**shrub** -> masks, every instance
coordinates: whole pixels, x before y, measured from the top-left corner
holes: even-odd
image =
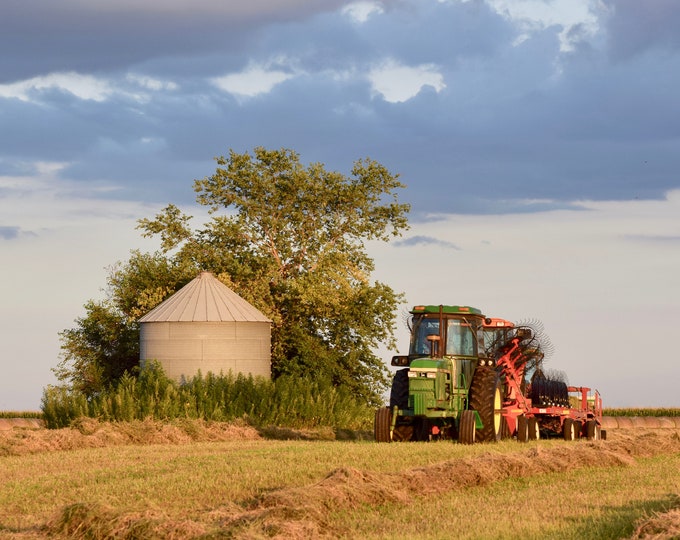
[[[181,418],[200,419],[208,421],[231,421],[243,419],[253,426],[262,427],[271,425],[298,428],[331,427],[341,429],[365,429],[371,426],[373,411],[347,388],[334,386],[328,380],[305,377],[283,376],[274,381],[242,374],[198,375],[189,381],[180,384],[168,378],[157,363],[142,370],[137,378],[127,373],[113,386],[89,398],[81,393],[61,387],[49,387],[43,392],[42,411],[48,428],[68,427],[76,419],[83,416],[94,417],[104,421],[127,421],[147,419],[168,420]]]

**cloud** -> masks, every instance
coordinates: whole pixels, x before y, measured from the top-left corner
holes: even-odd
[[[25,101],[31,101],[31,94],[47,90],[55,89],[67,92],[81,99],[99,101],[104,101],[113,91],[108,82],[94,77],[71,72],[72,73],[54,73],[44,76],[37,77],[16,83],[0,85],[0,97],[9,98],[15,98]]]
[[[212,79],[216,86],[225,91],[236,95],[250,97],[270,92],[275,86],[293,77],[291,73],[275,69],[271,70],[261,66],[255,65],[251,65],[243,71],[236,73],[226,75]]]
[[[436,238],[424,235],[417,235],[393,242],[393,245],[397,247],[431,246],[448,249],[461,250],[458,246],[452,242],[438,239]]]
[[[599,0],[582,1],[566,0],[554,0],[547,2],[540,0],[487,0],[495,11],[518,25],[520,33],[515,42],[517,44],[529,39],[533,33],[555,26],[559,27],[560,51],[565,52],[572,51],[579,41],[593,37],[599,29],[599,14],[603,13]]]
[[[0,81],[8,83],[29,79],[54,72],[83,72],[121,69],[134,64],[141,64],[157,58],[194,57],[198,54],[213,54],[217,51],[244,52],[267,25],[304,20],[317,14],[331,12],[344,4],[343,0],[299,0],[232,2],[201,0],[189,3],[179,0],[134,2],[130,0],[91,2],[84,0],[28,0],[24,2],[12,2],[3,6],[3,15],[0,19],[0,50],[13,52],[4,61]]]
[[[369,72],[368,77],[375,92],[383,96],[386,101],[393,103],[404,102],[417,95],[424,86],[431,86],[437,93],[446,88],[442,75],[436,66],[429,64],[410,66],[401,65],[393,59],[389,59]]]
[[[19,237],[21,230],[19,227],[11,226],[0,226],[0,239],[9,240],[15,239]]]
[[[656,50],[669,53],[677,52],[680,47],[680,35],[677,30],[680,25],[680,4],[674,0],[651,0],[644,2],[640,2],[633,0],[603,0],[604,5],[608,6],[608,16],[606,20],[607,37],[610,56],[616,61],[625,61],[637,55]]]
[[[355,21],[359,23],[365,23],[372,15],[385,13],[383,8],[378,2],[362,1],[354,2],[342,8],[341,12],[347,15]]]

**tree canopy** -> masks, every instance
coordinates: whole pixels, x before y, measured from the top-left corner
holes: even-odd
[[[110,270],[107,301],[88,304],[86,317],[76,320],[77,328],[62,333],[64,356],[58,376],[73,383],[82,380],[89,371],[97,372],[102,383],[110,382],[119,372],[109,366],[119,361],[129,366],[115,350],[102,350],[103,328],[122,337],[137,332],[136,319],[180,288],[201,270],[209,271],[272,319],[272,368],[274,377],[284,374],[317,376],[350,388],[370,402],[376,402],[385,387],[387,369],[373,351],[382,343],[394,347],[395,311],[403,297],[385,284],[369,280],[375,265],[367,253],[364,242],[374,240],[388,241],[408,228],[407,216],[409,206],[398,201],[397,190],[405,186],[381,164],[369,159],[356,160],[349,176],[326,170],[322,163],[302,164],[297,153],[289,149],[270,150],[258,146],[252,154],[232,152],[217,159],[216,173],[193,183],[198,203],[209,208],[210,219],[195,229],[190,225],[193,218],[171,203],[152,219],[140,219],[138,227],[144,236],[160,238],[161,251],[152,255],[133,252],[129,261]]]

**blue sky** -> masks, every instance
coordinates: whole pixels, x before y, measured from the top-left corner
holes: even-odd
[[[596,386],[609,406],[679,406],[680,363],[669,342],[680,320],[680,129],[680,4],[672,0],[416,0],[349,2],[309,0],[226,2],[216,0],[150,1],[25,0],[0,6],[0,296],[1,358],[5,374],[0,382],[0,409],[38,409],[43,386],[55,382],[50,370],[59,362],[58,332],[73,325],[87,299],[102,297],[107,267],[127,258],[130,248],[155,249],[153,241],[141,239],[134,224],[171,202],[198,216],[191,183],[215,170],[214,157],[259,146],[295,149],[303,159],[347,174],[356,159],[369,157],[382,163],[408,186],[399,197],[412,205],[411,229],[397,242],[367,246],[377,265],[374,277],[405,293],[408,303],[470,304],[490,315],[516,320],[541,319],[555,349],[547,367],[566,372],[572,384]],[[406,332],[400,324],[399,346],[406,348]]]

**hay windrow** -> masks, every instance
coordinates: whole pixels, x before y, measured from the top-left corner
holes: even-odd
[[[253,440],[261,438],[257,430],[245,424],[235,423],[207,422],[200,420],[179,420],[168,422],[148,420],[118,423],[101,423],[95,419],[83,417],[75,421],[71,427],[56,430],[38,429],[14,429],[0,432],[0,455],[21,455],[55,451],[128,445],[163,444],[185,444],[193,442],[206,442],[236,440]]]
[[[680,494],[675,496],[674,507],[665,512],[654,513],[654,515],[650,517],[642,519],[638,522],[636,529],[630,540],[671,540],[680,538]]]

